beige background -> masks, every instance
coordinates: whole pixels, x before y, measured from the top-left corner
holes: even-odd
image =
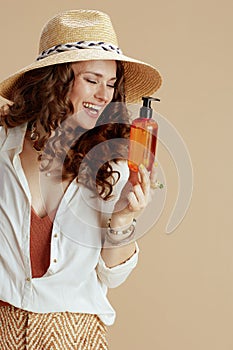
[[[1,60],[0,79],[31,62],[36,55],[38,41],[42,25],[52,16],[61,10],[79,8],[94,8],[109,12],[119,36],[120,46],[126,54],[142,59],[158,67],[163,76],[163,86],[156,95],[162,99],[157,111],[170,120],[182,136],[190,152],[194,171],[194,188],[191,205],[184,219],[177,229],[169,236],[164,233],[165,227],[175,202],[177,191],[177,175],[174,163],[164,147],[159,147],[159,157],[166,174],[168,195],[165,208],[157,225],[139,241],[141,252],[139,265],[125,284],[109,293],[110,299],[117,311],[117,319],[115,325],[109,330],[110,350],[139,350],[144,349],[167,350],[233,350],[233,248],[232,225],[232,169],[231,144],[232,128],[233,58],[232,39],[233,23],[232,18],[233,4],[231,0],[175,0],[114,1],[108,0],[97,1],[87,0],[76,1],[68,0],[41,0],[1,1]]]

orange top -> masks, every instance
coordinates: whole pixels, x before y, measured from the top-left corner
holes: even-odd
[[[50,262],[50,253],[51,235],[53,223],[48,215],[42,218],[37,215],[33,209],[31,211],[31,220],[30,243],[30,253],[32,276],[34,278],[38,278],[43,276],[46,272],[49,266]]]
[[[30,253],[32,276],[34,278],[38,278],[43,276],[46,272],[49,266],[50,262],[50,253],[51,235],[53,223],[48,215],[42,218],[38,216],[32,208],[31,211],[31,216],[30,239]],[[7,303],[0,300],[0,306],[5,306],[10,305]]]

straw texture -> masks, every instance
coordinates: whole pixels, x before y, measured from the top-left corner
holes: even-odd
[[[17,82],[24,73],[31,70],[51,65],[68,62],[75,62],[91,60],[117,60],[123,63],[125,70],[125,80],[126,102],[136,102],[140,100],[142,96],[153,94],[160,86],[162,81],[160,74],[153,66],[138,60],[126,56],[116,51],[111,51],[105,50],[94,44],[99,42],[112,45],[118,48],[118,40],[110,19],[108,15],[99,11],[93,10],[71,10],[59,14],[51,19],[43,28],[40,40],[38,55],[58,45],[83,41],[93,42],[93,47],[82,49],[73,49],[65,51],[53,52],[34,62],[30,65],[22,69],[0,83],[0,95],[6,99],[11,100],[12,92]]]
[[[56,16],[49,21],[45,26],[42,32],[39,47],[39,53],[53,46],[70,42],[81,41],[79,40],[88,41],[104,41],[108,43],[112,43],[113,45],[118,46],[117,38],[115,33],[111,22],[109,16],[104,13],[90,10],[79,10],[77,11],[71,11],[62,13]]]
[[[27,349],[34,350],[49,350],[53,349],[60,350],[108,350],[108,346],[106,338],[106,326],[100,320],[97,315],[65,312],[44,314],[34,313],[19,309],[11,306],[0,307],[0,320],[1,324],[0,339],[0,349],[5,350],[23,350]]]

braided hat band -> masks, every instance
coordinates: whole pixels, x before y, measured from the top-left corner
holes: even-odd
[[[37,57],[37,61],[46,57],[47,57],[52,54],[71,50],[80,49],[89,49],[91,48],[102,49],[106,51],[112,51],[117,53],[118,54],[122,54],[122,51],[117,47],[111,44],[104,43],[104,42],[84,41],[79,41],[79,42],[63,44],[61,45],[57,45],[47,50],[45,50]]]
[[[108,14],[94,10],[70,10],[59,14],[52,18],[43,28],[39,45],[39,55],[33,63],[10,76],[0,83],[0,96],[11,101],[12,94],[17,83],[24,73],[39,68],[62,63],[95,60],[112,60],[121,61],[124,67],[125,86],[126,102],[136,102],[140,101],[142,96],[153,94],[160,86],[162,80],[158,71],[151,65],[124,55],[119,48],[117,37]]]

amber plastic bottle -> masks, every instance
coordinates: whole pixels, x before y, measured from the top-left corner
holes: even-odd
[[[156,151],[157,140],[158,126],[157,122],[152,118],[153,110],[151,107],[151,101],[160,101],[160,99],[147,96],[148,97],[142,97],[143,105],[140,109],[140,117],[132,121],[130,132],[130,140],[128,161],[128,165],[130,170],[131,176],[131,180],[134,179],[132,182],[136,182],[138,170],[139,165],[142,164],[146,167],[148,171],[151,171],[154,162]]]

